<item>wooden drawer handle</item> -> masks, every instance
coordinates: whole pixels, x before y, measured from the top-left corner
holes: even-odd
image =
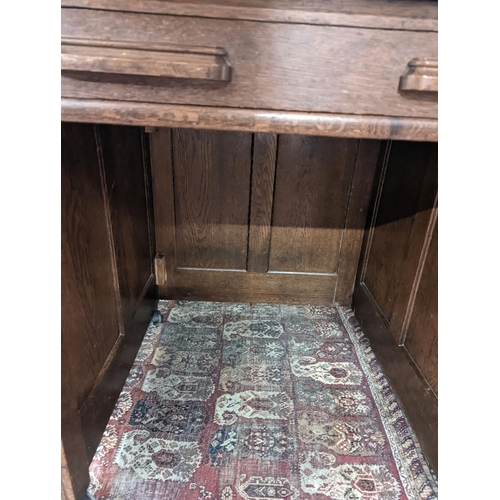
[[[111,74],[120,74],[185,79],[220,81],[231,81],[231,67],[224,49],[216,48],[187,46],[168,44],[160,44],[140,43],[128,41],[114,41],[67,38],[62,40],[61,53],[61,70],[66,71],[91,72]]]
[[[420,59],[416,58],[409,62],[406,71],[400,78],[399,89],[405,91],[438,92],[438,63],[437,59],[424,58]]]

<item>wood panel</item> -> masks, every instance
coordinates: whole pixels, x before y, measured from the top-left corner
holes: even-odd
[[[366,272],[363,280],[384,315],[397,342],[400,341],[402,322],[417,269],[421,252],[437,191],[437,145],[432,143],[414,143],[402,142],[391,142],[384,175],[379,187],[381,191],[378,209],[370,234],[371,242],[366,264]]]
[[[269,252],[271,233],[272,213],[276,165],[277,147],[277,135],[258,133],[254,135],[251,196],[252,195],[249,237],[249,250],[247,268],[249,272],[267,272],[269,267]]]
[[[100,168],[95,139],[94,127],[90,125],[64,124],[62,128],[62,270],[62,348],[67,354],[66,363],[62,368],[63,372],[68,371],[74,374],[72,392],[79,410],[89,394],[96,379],[121,332],[117,307],[116,270],[109,233],[106,193],[103,191]]]
[[[148,281],[153,273],[154,245],[149,233],[153,232],[149,190],[148,172],[149,166],[144,164],[143,135],[140,127],[112,126],[99,126],[100,142],[105,169],[106,181],[112,224],[122,309],[125,323],[130,321],[135,311],[136,305],[141,296]]]
[[[339,251],[344,230],[348,197],[358,142],[344,139],[283,135],[279,140],[275,195],[271,236],[271,245],[269,267],[270,271],[321,273],[333,274],[337,272]]]
[[[64,37],[92,38],[143,43],[161,43],[224,48],[233,71],[231,82],[202,82],[180,79],[127,75],[110,75],[64,71],[62,77],[62,96],[83,99],[111,99],[125,101],[295,111],[358,114],[437,119],[437,93],[419,92],[417,96],[399,92],[399,80],[411,60],[417,58],[437,58],[437,32],[425,32],[303,25],[144,14],[64,8],[62,12],[62,33]]]
[[[358,150],[358,141],[320,137],[219,132],[173,129],[158,129],[150,133],[155,211],[157,251],[164,254],[167,270],[166,284],[159,286],[161,296],[167,298],[187,298],[205,300],[332,304],[338,283],[339,296],[345,304],[350,302],[361,241],[358,233],[364,226],[378,143],[369,141]],[[345,243],[341,272],[338,276],[339,258],[343,239]],[[353,168],[358,157],[356,176]]]
[[[438,227],[436,222],[433,232],[422,275],[420,281],[405,341],[405,347],[415,362],[435,393],[438,394],[438,271]]]
[[[311,0],[296,2],[284,0],[210,0],[182,1],[150,0],[139,2],[135,0],[62,0],[62,5],[79,7],[125,11],[219,18],[328,25],[357,26],[376,28],[437,31],[437,2],[420,0],[416,3],[412,1],[364,0]]]
[[[289,134],[291,129],[297,134],[334,137],[420,141],[438,141],[438,121],[434,119],[390,117],[365,115],[351,115],[326,113],[289,112],[258,109],[240,109],[224,107],[197,106],[128,102],[113,100],[61,98],[62,120],[72,122],[140,125],[148,127],[176,127],[215,130]]]
[[[339,277],[335,293],[335,302],[342,305],[351,306],[355,285],[355,281],[365,229],[366,222],[380,149],[380,141],[368,140],[361,140],[358,148],[351,187],[349,195],[349,202],[346,215],[345,229],[343,235],[340,249],[338,269],[337,273]]]
[[[208,270],[201,273],[193,270],[179,269],[176,273],[174,296],[180,299],[203,300],[231,302],[250,302],[331,305],[334,296],[337,280],[336,276],[297,274],[243,272],[212,271]]]
[[[369,212],[369,224],[363,241],[361,262],[358,269],[354,299],[355,312],[362,325],[387,376],[403,405],[407,416],[432,467],[437,471],[437,290],[437,144],[387,141],[382,149],[377,168],[377,181],[372,193]]]
[[[79,411],[83,406],[121,334],[118,310],[118,291],[116,279],[116,270],[109,232],[109,214],[107,208],[107,195],[102,184],[102,172],[96,145],[95,131],[93,125],[71,124],[62,124],[61,185],[62,191],[61,220],[62,252],[62,299],[61,304],[62,324],[61,347],[62,351],[61,366],[62,385],[61,389],[62,425],[63,492],[69,498],[79,500],[84,493],[88,482],[88,458],[86,454],[86,437],[81,427]]]
[[[103,184],[106,189],[109,207],[114,253],[116,261],[118,284],[120,295],[120,312],[123,323],[123,335],[115,346],[102,369],[99,377],[95,382],[91,393],[80,410],[83,431],[86,439],[88,458],[91,460],[137,352],[156,304],[156,294],[153,270],[154,246],[153,222],[152,218],[150,173],[145,141],[142,130],[138,127],[108,126],[100,126],[97,130],[97,144],[104,170]]]
[[[388,330],[384,318],[378,313],[379,309],[373,301],[365,285],[361,284],[357,286],[354,297],[355,314],[365,334],[369,338],[371,346],[378,361],[382,366],[384,373],[403,406],[404,412],[411,425],[425,456],[436,474],[438,473],[438,401],[428,385],[418,374],[403,348],[399,347]]]
[[[139,347],[156,302],[152,258],[154,238],[147,153],[140,129],[127,127],[100,127],[89,125],[65,123],[62,128],[62,397],[62,442],[63,490],[66,497],[80,499],[88,483],[88,467]]]
[[[251,133],[234,133],[215,131],[203,131],[175,129],[173,136],[173,166],[175,201],[176,246],[177,267],[216,269],[246,269],[251,171],[252,137]]]

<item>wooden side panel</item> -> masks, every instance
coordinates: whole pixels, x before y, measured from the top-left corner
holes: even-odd
[[[122,308],[125,323],[131,321],[137,304],[143,293],[145,287],[153,272],[154,248],[150,240],[151,216],[149,204],[147,172],[143,164],[143,141],[142,132],[139,127],[111,126],[99,126],[100,141],[105,169],[106,181],[114,239]]]
[[[127,127],[101,127],[68,123],[62,125],[62,380],[62,409],[74,408],[73,412],[63,411],[62,423],[63,469],[66,480],[63,485],[66,497],[71,495],[68,485],[73,484],[73,494],[79,499],[88,482],[87,466],[95,451],[141,342],[156,302],[152,264],[154,239],[147,151],[140,129]]]
[[[108,224],[106,195],[102,187],[100,170],[93,125],[63,124],[62,129],[62,343],[63,351],[67,352],[66,364],[62,366],[63,373],[70,370],[74,375],[72,391],[79,410],[88,396],[97,377],[120,334],[119,321],[117,310],[117,286]]]
[[[346,216],[345,229],[341,244],[338,269],[337,273],[339,278],[335,294],[335,302],[347,306],[351,305],[355,284],[355,280],[365,229],[365,225],[369,207],[380,147],[380,141],[368,140],[361,140],[358,148],[354,173],[349,196],[349,203]]]
[[[276,186],[271,234],[271,243],[269,271],[321,273],[333,274],[337,271],[340,246],[345,225],[347,205],[358,141],[343,139],[285,135],[279,137]]]
[[[250,133],[237,133],[175,129],[173,136],[173,152],[177,263],[178,267],[214,269],[232,269],[245,270],[247,258],[252,136]]]
[[[153,270],[154,250],[154,242],[150,186],[150,176],[145,139],[140,128],[136,127],[110,126],[98,126],[98,150],[101,155],[104,172],[103,183],[108,199],[113,244],[120,296],[120,307],[123,335],[104,365],[99,378],[95,383],[91,394],[81,409],[82,427],[86,441],[89,461],[97,447],[108,420],[142,340],[156,303],[156,294]]]
[[[364,282],[390,324],[394,314],[403,315],[410,294],[432,210],[437,190],[437,144],[431,143],[401,142],[392,142],[386,173],[380,186],[381,191],[380,202],[372,232],[370,251],[367,260]],[[398,342],[402,323],[399,319],[399,325],[397,329],[390,328]]]
[[[438,227],[436,222],[431,240],[410,321],[406,338],[405,347],[436,394],[438,390]]]
[[[61,312],[62,316],[61,355],[61,386],[62,490],[67,498],[78,500],[82,497],[88,484],[88,457],[86,453],[87,441],[81,425],[79,411],[83,406],[120,336],[120,318],[118,314],[118,292],[111,240],[106,194],[102,182],[102,171],[97,150],[94,125],[62,124],[61,186],[62,190],[61,232],[62,240],[62,283]]]
[[[373,191],[370,209],[370,223],[365,234],[354,299],[355,312],[369,339],[376,355],[404,407],[407,416],[432,467],[437,473],[437,433],[437,251],[437,143],[410,143],[389,141],[382,152],[378,166],[377,187]]]

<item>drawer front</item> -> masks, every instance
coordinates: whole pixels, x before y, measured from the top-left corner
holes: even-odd
[[[150,71],[143,75],[137,75],[137,68],[127,75],[120,61],[120,73],[73,70],[63,72],[62,93],[63,97],[109,99],[146,102],[296,111],[437,118],[437,92],[398,92],[399,82],[410,61],[416,58],[437,58],[437,33],[272,23],[116,12],[63,8],[62,13],[62,37],[95,38],[119,42],[128,41],[134,46],[143,42],[154,47],[177,44],[199,52],[224,49],[231,70],[229,78],[181,78],[157,76]]]

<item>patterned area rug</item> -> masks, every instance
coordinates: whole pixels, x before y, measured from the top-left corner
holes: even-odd
[[[163,325],[150,326],[90,467],[91,483],[88,493],[95,500],[325,500],[374,500],[437,499],[436,482],[424,459],[403,413],[350,309],[309,306],[160,301],[159,308],[164,317]]]

